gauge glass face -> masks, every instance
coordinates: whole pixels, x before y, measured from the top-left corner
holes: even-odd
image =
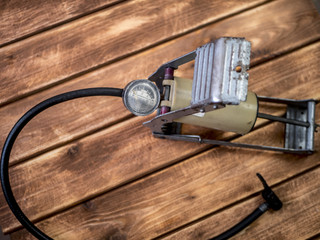
[[[143,116],[151,114],[158,107],[160,100],[160,94],[155,84],[148,80],[135,80],[128,85],[125,89],[124,96],[124,103],[128,110],[132,112],[133,114]]]

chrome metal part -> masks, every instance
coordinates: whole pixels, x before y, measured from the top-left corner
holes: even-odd
[[[192,92],[191,106],[197,107],[204,105],[206,109],[213,110],[207,107],[207,105],[214,105],[218,104],[223,105],[227,104],[238,105],[241,101],[245,101],[247,96],[248,80],[249,74],[247,73],[250,63],[250,58],[251,44],[243,38],[237,38],[225,37],[217,39],[214,43],[209,43],[196,49],[196,54]]]
[[[150,114],[155,111],[158,107],[160,102],[160,95],[159,90],[154,83],[148,80],[142,79],[144,80],[136,80],[131,82],[127,85],[123,91],[123,101],[126,108],[134,114],[140,116],[145,116]]]
[[[286,118],[310,123],[309,127],[305,127],[297,125],[286,123],[285,143],[285,148],[302,149],[309,151],[312,153],[314,149],[314,139],[315,125],[314,121],[315,111],[315,101],[306,101],[304,106],[288,105],[286,114]]]
[[[293,149],[296,151],[305,153],[309,154],[313,153],[314,149],[314,133],[316,129],[317,124],[315,122],[315,106],[317,101],[313,99],[303,100],[297,100],[278,98],[258,96],[259,102],[267,102],[287,105],[286,117],[285,118],[264,114],[259,113],[257,117],[264,118],[269,119],[269,120],[282,122],[286,124],[285,135],[285,144],[284,149]]]

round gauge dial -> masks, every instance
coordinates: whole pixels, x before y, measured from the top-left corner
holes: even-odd
[[[128,110],[132,112],[133,114],[141,116],[145,116],[150,114],[156,110],[159,105],[160,101],[160,94],[158,89],[155,84],[148,80],[136,80],[131,82],[125,87],[123,95],[123,100],[124,104]]]

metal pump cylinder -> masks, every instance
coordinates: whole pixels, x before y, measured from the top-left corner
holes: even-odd
[[[243,134],[248,133],[253,127],[257,118],[258,106],[258,100],[255,93],[248,91],[246,102],[245,100],[238,105],[226,105],[226,107],[207,112],[185,116],[173,121],[177,122],[189,124],[215,129]],[[174,80],[164,80],[164,85],[167,84],[171,86],[170,97],[170,101],[163,101],[161,105],[169,105],[172,111],[186,107],[190,105],[192,88],[192,80],[183,78],[175,77]]]

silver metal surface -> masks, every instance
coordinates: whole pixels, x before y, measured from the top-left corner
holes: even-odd
[[[259,113],[257,117],[261,117],[266,118],[274,121],[278,121],[286,123],[285,136],[285,140],[284,149],[293,149],[296,151],[303,152],[310,154],[314,151],[314,135],[315,129],[317,125],[315,122],[315,106],[317,101],[313,99],[302,100],[298,100],[278,98],[270,97],[258,96],[259,102],[268,102],[287,105],[286,118],[282,118],[274,116],[265,117],[269,115]]]
[[[221,104],[221,105],[228,104],[236,105],[246,100],[248,83],[248,75],[247,70],[249,69],[250,59],[251,44],[243,38],[239,38],[223,37],[225,38],[220,38],[213,43],[209,43],[196,49],[196,53],[191,104],[193,106]]]
[[[287,123],[286,124],[285,137],[285,149],[290,148],[308,151],[311,154],[314,150],[314,133],[318,125],[315,122],[315,106],[318,101],[313,99],[302,100],[298,100],[278,98],[261,96],[258,97],[259,102],[268,102],[272,103],[285,104],[287,105],[286,118],[283,122]],[[279,121],[279,119],[270,119],[272,120]]]
[[[259,206],[259,208],[261,211],[262,212],[266,212],[267,211],[269,207],[268,208],[268,203],[265,202],[263,203]]]
[[[290,119],[306,122],[310,123],[309,127],[305,127],[293,124],[286,123],[285,144],[285,148],[304,149],[312,152],[314,148],[314,137],[315,125],[314,121],[315,111],[315,101],[306,101],[303,106],[288,105],[286,115],[287,118]]]
[[[158,107],[160,102],[160,94],[158,89],[155,84],[148,80],[136,80],[129,83],[125,88],[123,94],[123,101],[126,108],[134,114],[140,116],[145,116],[150,114],[155,111]]]

